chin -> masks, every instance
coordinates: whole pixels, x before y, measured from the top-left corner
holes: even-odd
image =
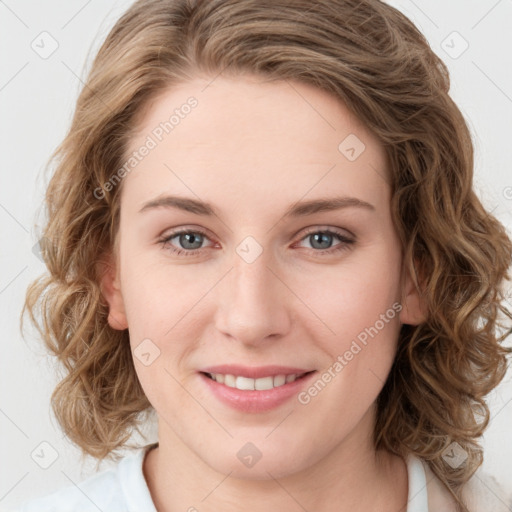
[[[254,441],[247,441],[245,435],[243,440],[237,439],[231,439],[226,443],[218,443],[220,450],[214,451],[209,450],[205,453],[196,452],[201,459],[214,470],[225,475],[230,474],[230,477],[245,480],[270,480],[290,476],[306,469],[317,461],[313,454],[319,452],[308,446],[313,452],[310,457],[303,449],[298,448],[296,443],[285,443],[282,437],[273,441],[265,440],[266,433],[258,437],[252,437]]]

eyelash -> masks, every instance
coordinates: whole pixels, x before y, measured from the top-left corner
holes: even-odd
[[[329,255],[350,249],[350,245],[354,244],[355,240],[348,237],[344,234],[338,231],[330,229],[324,229],[312,228],[304,234],[304,236],[299,240],[301,241],[313,234],[319,233],[331,235],[335,236],[341,243],[338,244],[328,249],[319,250],[315,249],[309,249],[317,255]],[[158,241],[164,248],[169,247],[172,254],[179,256],[195,256],[201,253],[206,248],[198,249],[191,249],[187,250],[174,247],[169,243],[172,239],[180,235],[187,234],[199,234],[207,239],[208,237],[207,233],[199,229],[183,229],[171,233]]]

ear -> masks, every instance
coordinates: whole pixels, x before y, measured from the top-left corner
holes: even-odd
[[[98,269],[100,277],[100,283],[102,295],[108,304],[109,308],[108,322],[111,328],[118,330],[123,330],[128,328],[128,326],[123,299],[120,287],[119,273],[112,254],[102,259],[98,265]]]
[[[412,277],[410,269],[406,268],[404,264],[403,270],[402,299],[401,301],[402,307],[399,318],[402,324],[414,325],[418,325],[424,322],[428,316],[427,307],[424,299],[421,294],[421,285],[418,281],[417,276],[415,271],[415,278]],[[414,265],[417,269],[417,264]]]

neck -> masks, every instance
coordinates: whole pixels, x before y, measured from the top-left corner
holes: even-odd
[[[239,511],[242,504],[246,512],[265,512],[282,509],[289,511],[315,510],[319,512],[336,511],[362,512],[369,510],[377,512],[397,511],[406,512],[408,492],[407,468],[403,459],[385,451],[376,452],[373,448],[370,436],[360,435],[362,425],[326,456],[310,465],[307,469],[294,472],[293,468],[284,475],[275,476],[271,468],[266,468],[264,479],[239,478],[218,471],[206,463],[187,447],[166,423],[159,422],[159,446],[148,453],[144,462],[144,474],[154,502],[158,512],[192,511],[211,512],[220,510],[224,512]]]

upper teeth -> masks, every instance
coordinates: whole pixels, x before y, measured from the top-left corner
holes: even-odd
[[[229,374],[212,374],[208,374],[216,381],[229,387],[236,388],[240,390],[267,390],[284,385],[286,383],[296,381],[294,380],[303,374],[295,374],[270,376],[256,379],[240,376],[236,376]]]

